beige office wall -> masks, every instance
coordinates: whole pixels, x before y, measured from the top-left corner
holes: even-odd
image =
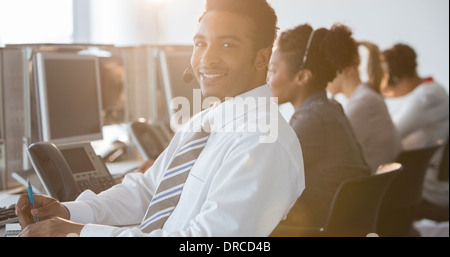
[[[279,19],[279,26],[282,31],[303,23],[308,23],[315,28],[322,27],[330,27],[334,22],[339,22],[349,26],[353,30],[355,38],[363,40],[369,40],[377,44],[383,49],[387,48],[398,42],[408,43],[417,50],[419,64],[418,71],[421,76],[433,75],[435,79],[442,84],[449,91],[449,0],[431,0],[427,1],[421,0],[268,0],[277,12]],[[204,0],[166,0],[167,4],[161,7],[166,15],[160,26],[165,30],[165,39],[161,39],[162,42],[171,43],[191,43],[194,30],[197,23],[197,19],[203,9]]]

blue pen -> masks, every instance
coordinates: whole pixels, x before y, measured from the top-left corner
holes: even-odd
[[[32,209],[34,209],[35,205],[34,196],[32,188],[29,179],[28,182],[28,189],[27,187],[29,201],[31,205]],[[33,216],[33,222],[35,223],[39,221],[39,219],[38,218]]]

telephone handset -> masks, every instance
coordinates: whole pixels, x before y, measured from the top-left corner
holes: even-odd
[[[169,127],[165,124],[161,122],[150,123],[139,121],[132,121],[129,126],[133,141],[136,145],[141,155],[147,160],[151,159],[155,160],[168,146],[173,136],[171,132]]]
[[[56,146],[55,144],[47,142],[38,142],[29,146],[28,151],[31,162],[46,191],[53,197],[61,201],[73,201],[82,192],[87,189],[91,190],[95,193],[99,193],[116,184],[100,156],[97,155],[89,142],[66,144]]]

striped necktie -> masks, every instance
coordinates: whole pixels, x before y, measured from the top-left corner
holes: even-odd
[[[173,211],[178,202],[186,180],[191,169],[193,167],[196,160],[205,146],[209,138],[209,132],[206,132],[202,127],[200,132],[195,132],[193,136],[187,140],[177,153],[169,167],[164,174],[157,189],[155,194],[152,199],[140,227],[141,231],[148,233],[156,229],[160,229]]]

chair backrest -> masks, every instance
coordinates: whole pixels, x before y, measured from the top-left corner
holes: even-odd
[[[425,174],[432,156],[441,145],[438,145],[430,147],[416,150],[405,151],[401,153],[397,161],[403,165],[403,171],[396,176],[386,191],[384,198],[381,205],[377,228],[377,233],[381,236],[400,237],[407,236],[410,234],[414,218],[414,212],[416,207],[420,202],[422,198],[422,192]]]
[[[404,171],[393,180],[386,192],[382,208],[399,208],[418,204],[422,198],[422,192],[425,174],[432,156],[441,145],[437,145],[421,149],[405,151],[400,154],[396,162],[403,164]]]
[[[394,178],[403,168],[400,163],[392,163],[384,166],[383,171],[373,175],[350,179],[343,182],[337,191],[332,203],[327,223],[324,229],[325,236],[365,236],[376,231],[377,220],[379,211],[384,194],[388,186]]]

